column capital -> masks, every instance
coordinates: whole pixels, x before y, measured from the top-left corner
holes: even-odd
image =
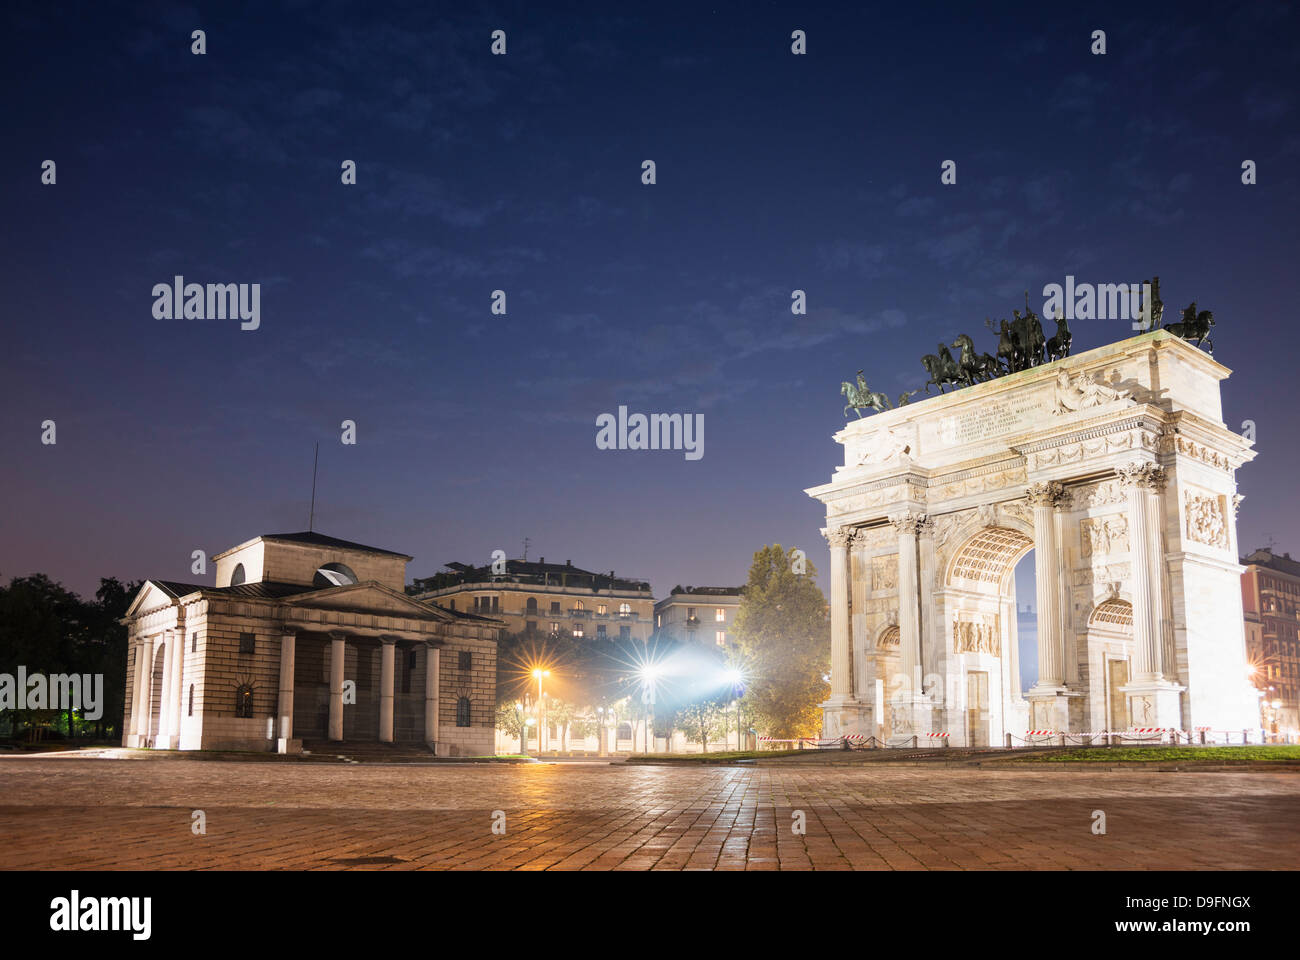
[[[1121,484],[1126,487],[1146,488],[1157,491],[1162,490],[1167,481],[1167,473],[1164,468],[1151,461],[1135,461],[1116,468],[1116,472]]]
[[[388,634],[390,635],[382,635],[378,638],[384,646],[391,646],[396,644],[400,638],[395,635]]]
[[[327,636],[332,640],[339,641],[347,639],[349,635],[346,631],[337,629],[326,630]]]
[[[1063,484],[1057,481],[1046,481],[1032,484],[1027,488],[1026,493],[1027,500],[1032,506],[1054,508],[1061,506],[1066,499],[1066,494]]]
[[[928,518],[924,513],[909,510],[889,515],[888,520],[894,527],[897,533],[901,535],[907,534],[918,535],[930,522]]]
[[[829,545],[833,548],[847,548],[852,534],[852,529],[845,527],[828,528],[825,533],[825,537]]]

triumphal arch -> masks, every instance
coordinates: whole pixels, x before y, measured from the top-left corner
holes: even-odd
[[[947,733],[952,745],[997,744],[1031,730],[1086,732],[1155,728],[1239,730],[1258,726],[1258,701],[1247,679],[1236,529],[1236,470],[1255,456],[1250,443],[1224,425],[1219,384],[1231,371],[1167,331],[1157,331],[853,421],[835,435],[845,454],[830,483],[806,491],[824,504],[831,553],[832,697],[823,705],[825,737],[851,733],[881,737]],[[1027,691],[1020,688],[1014,567],[1032,548],[1036,578],[1037,680]]]

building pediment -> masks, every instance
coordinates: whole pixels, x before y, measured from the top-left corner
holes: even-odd
[[[364,583],[326,588],[298,595],[288,601],[293,607],[370,613],[442,622],[449,622],[455,619],[452,615],[426,603],[416,600],[374,581]]]
[[[130,620],[141,614],[175,604],[180,597],[201,589],[196,586],[156,580],[146,580],[129,606],[123,619]]]

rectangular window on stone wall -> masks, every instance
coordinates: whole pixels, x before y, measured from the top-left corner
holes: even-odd
[[[404,667],[401,684],[401,692],[408,695],[411,691],[412,675],[415,669],[416,659],[416,652],[413,648],[404,659]]]
[[[245,683],[237,686],[235,696],[235,718],[250,718],[254,717],[253,708],[254,704],[253,697],[253,688],[251,684]]]
[[[626,626],[619,626],[619,634],[620,640],[626,640],[630,639],[630,627]]]
[[[460,671],[467,672],[471,670],[472,666],[472,653],[469,651],[460,651],[458,654],[458,667]]]
[[[191,653],[197,652],[197,633],[191,633]]]
[[[255,651],[255,635],[252,633],[241,633],[239,637],[239,654],[253,654]]]

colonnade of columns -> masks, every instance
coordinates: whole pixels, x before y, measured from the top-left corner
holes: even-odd
[[[1162,662],[1164,622],[1165,569],[1162,540],[1163,490],[1167,479],[1164,470],[1154,463],[1138,462],[1118,469],[1120,479],[1127,492],[1127,511],[1130,549],[1133,561],[1130,589],[1133,611],[1134,681],[1158,681],[1166,679],[1166,666]]]
[[[890,516],[898,541],[898,581],[901,671],[916,688],[913,692],[918,693],[923,654],[922,649],[921,584],[923,575],[920,560],[923,553],[932,558],[933,550],[922,551],[920,540],[932,534],[933,524],[924,514],[907,511]],[[828,530],[826,536],[831,551],[831,703],[849,703],[858,699],[852,672],[852,647],[850,605],[850,548],[854,535],[851,529],[841,527]]]
[[[1130,581],[1134,623],[1134,687],[1163,696],[1159,712],[1168,714],[1172,702],[1164,694],[1182,689],[1169,680],[1173,666],[1162,662],[1164,651],[1166,579],[1162,531],[1164,513],[1163,494],[1166,478],[1164,469],[1154,462],[1139,461],[1116,468],[1115,474],[1127,492],[1126,503],[1129,530],[1131,570]],[[1068,697],[1077,695],[1067,687],[1077,674],[1067,662],[1065,594],[1061,580],[1068,565],[1062,535],[1062,513],[1071,499],[1061,481],[1047,481],[1031,484],[1025,494],[1033,512],[1037,613],[1038,679],[1026,696],[1044,706],[1038,722],[1069,730]],[[933,523],[924,513],[907,510],[888,517],[898,538],[898,611],[900,670],[912,686],[913,698],[922,693],[915,683],[924,667],[922,590],[934,561],[933,544],[925,542]],[[850,549],[856,531],[845,526],[826,531],[831,557],[831,612],[832,695],[827,707],[858,702],[852,670],[851,589]]]
[[[154,695],[154,666],[160,644],[157,634],[141,637],[133,642],[132,693],[127,733],[129,745],[173,749],[179,746],[182,705],[182,670],[185,630],[181,627],[162,630],[161,648],[163,652],[162,681],[157,705],[159,713],[157,729],[153,729]],[[275,727],[278,751],[285,752],[293,736],[294,680],[297,633],[289,632],[280,636],[280,664]],[[348,635],[342,631],[328,632],[330,653],[328,735],[330,740],[342,741],[346,642]],[[395,669],[396,635],[382,635],[379,708],[379,741],[394,741]],[[426,645],[424,739],[431,744],[438,739],[439,721],[440,648],[430,643]]]
[[[162,673],[158,704],[159,720],[157,730],[153,729],[154,698],[153,693],[154,666],[159,643],[157,634],[139,638],[133,643],[134,662],[131,711],[128,732],[134,745],[142,745],[152,739],[155,746],[172,749],[178,745],[180,728],[183,649],[185,631],[182,625],[162,631],[161,647],[163,652]]]
[[[343,631],[330,631],[330,664],[328,738],[335,741],[343,741],[344,673],[347,634]],[[395,671],[396,635],[380,636],[381,657],[379,707],[379,742],[394,742]],[[437,742],[439,726],[440,648],[430,643],[427,647],[425,682],[424,738],[427,743]],[[281,739],[288,739],[291,734],[292,692],[292,655],[290,651],[287,671],[282,655],[281,674],[281,729],[291,731],[280,735]],[[289,723],[285,727],[284,694],[286,682],[289,688]],[[288,635],[282,642],[282,651],[287,641],[288,649],[292,651],[293,635]]]

